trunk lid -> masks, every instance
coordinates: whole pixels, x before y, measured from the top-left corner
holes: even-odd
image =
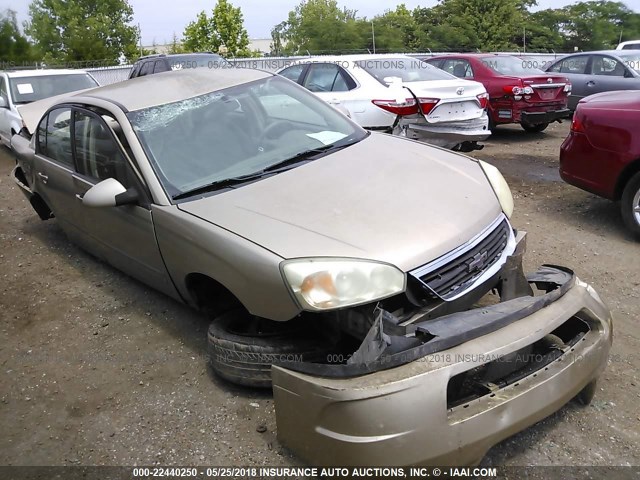
[[[487,92],[481,83],[460,79],[454,80],[442,80],[426,81],[404,82],[403,86],[410,90],[416,98],[431,98],[439,100],[425,117],[428,123],[453,122],[475,119],[481,117],[484,109],[480,105],[477,96]]]

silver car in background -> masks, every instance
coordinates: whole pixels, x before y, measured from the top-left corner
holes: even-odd
[[[522,267],[526,233],[510,226],[514,200],[501,173],[490,164],[404,138],[367,131],[301,87],[277,75],[246,69],[198,69],[156,74],[72,95],[46,107],[29,127],[33,138],[12,137],[19,160],[11,176],[43,220],[54,217],[71,240],[119,269],[182,302],[204,310],[212,319],[208,334],[211,365],[216,374],[237,384],[273,388],[279,440],[311,463],[347,465],[476,464],[492,445],[549,415],[575,396],[588,404],[595,391],[595,383],[606,364],[612,336],[611,315],[595,291],[565,267],[544,266],[525,277]],[[31,104],[32,114],[43,105]]]
[[[575,110],[578,102],[583,98],[593,94],[609,91],[626,90],[640,90],[640,50],[612,50],[608,51],[583,52],[565,56],[546,67],[545,72],[560,73],[571,79],[572,89],[568,105],[571,110]]]

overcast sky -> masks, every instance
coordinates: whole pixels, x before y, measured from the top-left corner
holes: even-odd
[[[135,23],[139,23],[142,31],[142,39],[145,46],[155,43],[161,44],[170,42],[174,32],[180,37],[187,23],[195,19],[197,14],[203,10],[210,12],[217,0],[179,0],[175,3],[155,0],[129,0],[134,10]],[[271,29],[276,24],[286,19],[289,11],[299,4],[301,0],[230,0],[233,5],[241,8],[250,38],[269,38]],[[359,16],[372,17],[383,12],[387,9],[395,9],[395,4],[404,3],[410,9],[420,6],[429,7],[436,4],[437,0],[410,0],[394,2],[376,2],[369,0],[338,0],[338,5],[357,10]],[[17,11],[20,23],[27,19],[29,0],[0,0],[0,5],[3,11],[8,7]],[[576,2],[569,0],[539,0],[537,9],[556,8]],[[640,14],[640,0],[626,0],[624,4]]]

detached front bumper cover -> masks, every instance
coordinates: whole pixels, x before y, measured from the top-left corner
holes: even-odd
[[[464,465],[478,463],[491,446],[542,419],[558,409],[598,377],[605,366],[611,343],[612,330],[610,313],[592,288],[575,277],[571,271],[560,267],[544,266],[527,280],[548,293],[538,296],[524,296],[490,306],[457,313],[415,324],[415,337],[421,339],[421,345],[393,351],[407,336],[393,336],[393,329],[384,329],[393,319],[380,320],[350,362],[341,365],[295,364],[273,367],[272,375],[279,441],[313,464],[359,465]],[[585,327],[571,343],[558,348],[555,355],[540,366],[522,373],[514,380],[489,385],[487,391],[467,401],[453,402],[448,398],[450,382],[497,359],[509,358],[563,331],[572,321]]]

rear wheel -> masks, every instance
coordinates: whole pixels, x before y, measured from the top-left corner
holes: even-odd
[[[575,400],[580,404],[584,406],[588,406],[594,398],[597,388],[597,380],[593,380],[588,384],[576,395]]]
[[[549,123],[545,123],[537,124],[533,125],[525,123],[521,123],[522,128],[527,132],[530,133],[538,133],[543,131],[548,127]]]
[[[302,361],[309,362],[324,362],[333,349],[329,342],[313,331],[306,322],[304,324],[298,321],[278,322],[271,321],[250,315],[243,308],[226,313],[214,319],[210,325],[208,333],[208,347],[209,361],[215,373],[229,382],[245,386],[263,388],[271,388],[271,364]]]
[[[636,237],[640,239],[640,171],[632,177],[626,185],[621,198],[621,209],[623,219],[627,227]]]

